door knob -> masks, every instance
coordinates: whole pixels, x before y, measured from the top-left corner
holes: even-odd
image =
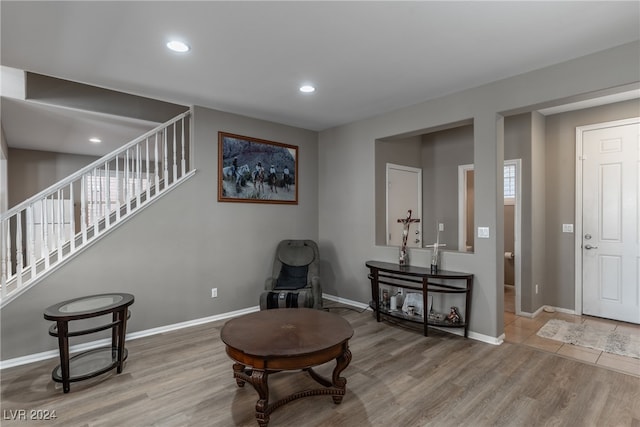
[[[584,249],[591,250],[591,249],[595,249],[599,248],[597,246],[593,246],[589,244],[585,244],[587,245],[584,245]]]

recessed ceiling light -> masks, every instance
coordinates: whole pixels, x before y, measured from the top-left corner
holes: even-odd
[[[314,86],[308,85],[304,85],[300,87],[299,90],[304,93],[312,93],[316,90]]]
[[[100,143],[102,142],[100,138],[94,137],[93,137],[89,139],[90,142],[95,143]]]
[[[167,46],[170,50],[181,53],[187,52],[190,50],[190,46],[183,42],[175,40],[173,40],[169,42],[168,41]]]

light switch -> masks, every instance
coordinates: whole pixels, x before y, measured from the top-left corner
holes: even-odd
[[[565,233],[573,233],[574,231],[574,229],[573,224],[562,224],[562,232]]]
[[[490,236],[489,227],[478,227],[478,238],[489,238]]]

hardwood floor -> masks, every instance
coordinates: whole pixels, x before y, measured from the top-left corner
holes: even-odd
[[[348,319],[356,332],[349,344],[354,358],[343,374],[347,379],[347,392],[341,405],[335,405],[329,395],[299,399],[278,409],[271,415],[271,426],[640,426],[640,378],[515,342],[495,346],[433,330],[428,338],[416,332],[384,322],[377,323],[371,313],[341,308],[329,310]],[[1,379],[2,427],[56,425],[68,427],[127,426],[257,426],[253,412],[258,395],[252,387],[238,388],[232,376],[232,363],[226,354],[219,335],[224,320],[128,342],[129,358],[122,374],[110,373],[90,381],[72,383],[70,393],[63,394],[60,385],[51,381],[50,374],[58,360],[50,360],[3,370]],[[271,400],[315,384],[305,373],[284,372],[270,376]],[[23,408],[28,416],[31,409],[55,411],[57,418],[51,421],[11,420],[11,415]],[[321,374],[330,376],[333,364],[319,367]],[[339,305],[328,300],[326,307]]]

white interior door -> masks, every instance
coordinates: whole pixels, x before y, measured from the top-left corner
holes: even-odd
[[[402,237],[403,225],[398,223],[398,219],[403,219],[407,217],[407,210],[412,210],[412,219],[422,219],[421,209],[422,207],[422,170],[417,168],[392,164],[388,163],[386,168],[387,190],[387,227],[386,231],[387,237],[387,245],[397,246],[401,246],[402,242]],[[421,222],[411,224],[409,231],[409,237],[407,243],[407,247],[422,247],[422,241]]]
[[[582,130],[582,234],[581,238],[582,272],[582,310],[584,314],[636,323],[640,323],[640,292],[639,288],[640,250],[640,213],[638,207],[638,197],[640,186],[639,164],[640,160],[640,123],[635,123]]]

